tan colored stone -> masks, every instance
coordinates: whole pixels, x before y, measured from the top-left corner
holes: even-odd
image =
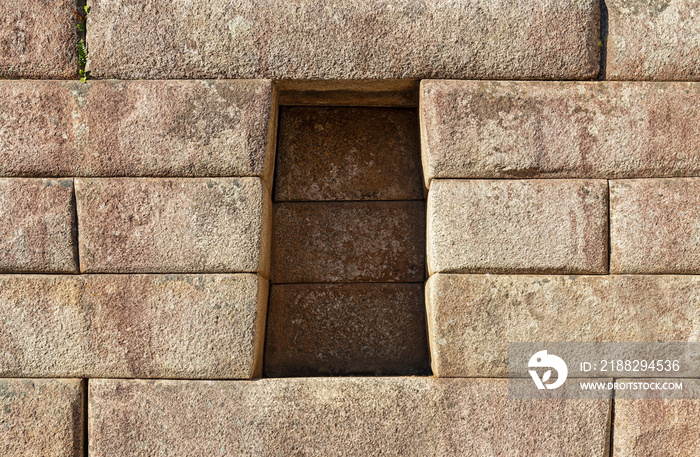
[[[221,378],[249,378],[261,371],[262,348],[268,285],[265,279],[253,274],[232,275],[96,275],[76,276],[0,275],[0,348],[0,376],[60,377]]]
[[[616,80],[684,80],[700,81],[700,0],[607,0],[608,20],[608,34],[606,42],[607,53],[606,78]]]
[[[46,179],[0,178],[0,273],[13,272],[78,273],[75,233],[75,207],[73,203],[73,179],[52,180]]]
[[[610,244],[611,248],[610,267],[612,273],[684,273],[695,274],[700,273],[700,179],[694,178],[623,180],[610,182]]]
[[[423,200],[423,188],[420,176],[420,144],[417,112],[413,109],[350,107],[284,107],[281,109],[274,197],[275,201],[399,200]]]
[[[267,379],[251,382],[212,382],[89,380],[89,425],[91,457],[119,455],[124,457],[142,455],[145,448],[152,455],[185,455],[189,456],[238,455],[274,456],[283,455],[325,456],[332,455],[442,456],[523,455],[552,456],[605,456],[609,447],[608,435],[610,400],[550,400],[546,402],[508,399],[507,380],[413,378],[323,378]]]
[[[515,181],[483,180],[434,180],[428,196],[427,251],[429,273],[543,273],[564,274],[607,273],[607,182],[600,180],[519,180]]]
[[[80,379],[0,379],[0,450],[3,456],[10,457],[20,456],[29,457],[83,457],[83,417],[87,412],[83,410],[83,391]]]
[[[280,203],[275,205],[274,211],[272,259],[272,283],[352,282],[423,282],[425,275],[425,204],[421,201],[401,201],[397,202],[372,202]]]
[[[611,178],[681,176],[697,176],[700,172],[700,131],[696,127],[700,122],[700,83],[576,82],[450,81],[422,81],[421,86],[421,116],[423,164],[426,183],[435,178],[518,178],[537,177],[566,178]]]
[[[260,272],[267,277],[269,269],[270,198],[259,178],[126,179],[80,179],[75,179],[78,211],[81,266],[82,272],[157,273],[171,273]]]
[[[271,175],[274,159],[276,110],[271,81],[261,80],[249,81],[104,81],[90,83],[84,114],[89,131],[87,163],[81,167],[83,176],[256,176]]]
[[[614,275],[608,276],[450,275],[436,274],[426,284],[426,299],[432,366],[434,375],[452,377],[503,377],[508,375],[508,342],[629,342],[700,342],[700,276]]]
[[[700,454],[700,401],[696,399],[676,400],[646,399],[637,400],[615,400],[615,414],[613,452],[613,457],[662,456],[693,457]]]
[[[80,142],[85,138],[87,131],[82,125],[79,108],[82,82],[76,81],[71,82],[57,81],[36,81],[0,80],[0,176],[74,176],[76,164],[80,163]],[[2,2],[15,9],[21,10],[11,2]]]
[[[427,2],[412,0],[349,0],[303,1],[213,0],[204,8],[193,8],[189,3],[171,1],[95,0],[87,23],[92,75],[100,78],[149,79],[206,78],[215,77],[318,80],[337,79],[465,78],[480,79],[589,79],[597,76],[599,64],[600,17],[598,0],[543,0],[533,3],[514,3],[509,0],[438,0]],[[148,33],[133,32],[148,29]]]
[[[268,311],[264,373],[266,377],[312,376],[325,375],[413,375],[430,373],[423,290],[423,284],[291,284],[272,286]]]
[[[76,78],[78,70],[76,20],[72,12],[77,9],[75,0],[24,0],[20,3],[9,1],[0,2],[0,78]]]
[[[0,116],[3,132],[0,138],[0,176],[256,176],[271,181],[274,158],[276,122],[277,117],[275,95],[270,81],[96,81],[85,84],[54,81],[0,81]]]

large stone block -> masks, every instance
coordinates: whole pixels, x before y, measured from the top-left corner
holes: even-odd
[[[265,176],[271,180],[274,160],[276,109],[271,81],[257,80],[252,81],[105,81],[91,83],[87,90],[83,115],[89,131],[87,162],[81,166],[82,176]]]
[[[80,379],[0,379],[0,448],[3,456],[12,457],[18,456],[29,457],[83,457],[83,420],[88,411],[83,411],[83,391]]]
[[[428,195],[427,236],[428,269],[432,273],[544,273],[565,274],[606,273],[608,268],[607,231],[608,191],[606,181],[598,180],[434,180]]]
[[[299,454],[309,456],[347,455],[436,456],[492,455],[583,456],[606,456],[609,448],[608,436],[610,400],[547,400],[546,405],[540,401],[508,399],[507,380],[413,378],[328,378],[266,379],[250,382],[205,382],[117,380],[89,380],[89,428],[91,457],[117,456],[125,457],[142,455],[145,448],[150,455],[185,455],[189,456],[238,455],[270,456]]]
[[[429,374],[429,359],[422,284],[366,284],[301,284],[273,285],[271,289],[266,336],[264,371],[266,377],[336,375],[406,375]]]
[[[88,134],[82,123],[79,110],[80,82],[0,80],[0,176],[75,176],[76,167],[82,162],[80,144]],[[13,9],[21,9],[13,5]]]
[[[268,281],[254,274],[234,275],[100,275],[70,276],[0,275],[0,348],[0,376],[59,377],[221,378],[247,378],[260,374]]]
[[[0,178],[0,273],[11,272],[78,273],[77,258],[75,207],[73,203],[73,179],[52,180],[46,179]]]
[[[87,83],[52,81],[0,81],[0,115],[2,133],[0,137],[0,176],[256,176],[271,181],[274,158],[276,122],[276,106],[275,95],[270,81],[96,81]]]
[[[697,176],[700,172],[700,132],[696,127],[700,122],[700,83],[564,82],[454,81],[423,81],[421,85],[421,107],[422,151],[426,184],[433,178],[516,178],[539,177],[566,178],[611,178],[685,176]]]
[[[610,244],[611,248],[610,269],[612,273],[684,273],[695,274],[700,273],[700,179],[694,178],[621,180],[610,182]]]
[[[700,403],[697,399],[675,400],[647,399],[637,400],[615,400],[615,416],[613,450],[613,457],[658,456],[694,457],[700,454]]]
[[[0,78],[33,78],[37,79],[62,78],[76,78],[78,70],[76,20],[72,12],[77,9],[75,0],[25,0],[20,3],[6,1],[0,2]]]
[[[423,282],[425,275],[425,204],[421,201],[399,201],[395,202],[333,202],[317,203],[309,202],[276,204],[274,210],[272,261],[272,283],[355,282]]]
[[[281,0],[214,0],[201,7],[193,7],[190,3],[171,0],[95,0],[87,22],[92,74],[99,78],[152,79],[203,78],[217,77],[319,80],[342,79],[445,78],[498,79],[588,79],[597,76],[599,65],[600,16],[598,0],[543,0],[533,3],[515,3],[509,0],[422,1],[410,0],[339,0],[289,2]],[[149,32],[135,34],[134,29]]]
[[[75,179],[78,211],[81,266],[82,272],[165,273],[259,272],[266,276],[269,272],[270,197],[259,178],[175,179],[80,179]]]
[[[700,0],[607,0],[608,22],[606,78],[616,80],[683,80],[700,81],[700,22],[697,18],[700,14]]]
[[[427,316],[433,373],[438,376],[457,377],[504,377],[508,375],[508,342],[628,342],[698,342],[700,331],[700,276],[615,275],[610,276],[449,275],[439,274],[431,277],[426,286]]]
[[[400,200],[423,200],[423,187],[420,177],[420,143],[417,111],[412,109],[341,107],[285,107],[281,108],[274,201]]]

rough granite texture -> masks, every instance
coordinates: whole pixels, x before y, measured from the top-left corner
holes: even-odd
[[[12,272],[69,273],[78,273],[77,261],[75,223],[75,207],[73,203],[73,179],[52,180],[46,179],[0,178],[0,273]]]
[[[395,202],[324,202],[279,203],[275,205],[272,242],[272,269],[271,278],[273,283],[352,282],[423,282],[425,277],[425,205],[423,201],[399,201]]]
[[[423,284],[290,284],[286,285],[273,285],[271,289],[265,345],[264,375],[268,377],[362,375],[405,375],[430,374],[423,291]]]
[[[435,178],[516,178],[539,177],[574,178],[611,178],[685,176],[697,176],[700,172],[700,92],[700,84],[692,83],[566,82],[450,81],[422,81],[421,86],[421,115],[423,164],[426,183]]]
[[[531,3],[515,3],[510,0],[437,0],[429,2],[414,0],[304,0],[292,2],[281,0],[214,0],[199,9],[182,0],[94,0],[88,20],[88,41],[90,45],[90,69],[96,78],[151,79],[205,78],[336,79],[446,78],[491,79],[591,79],[598,75],[600,48],[599,0],[543,0]]]
[[[391,108],[325,107],[282,107],[280,115],[280,120],[274,196],[274,201],[400,200],[423,200],[423,187],[420,177],[421,170],[418,116],[416,110]]]
[[[605,180],[434,180],[429,191],[427,207],[427,244],[428,266],[430,273],[545,273],[562,274],[607,273],[608,264],[607,233],[608,189]]]
[[[646,179],[610,181],[610,244],[611,248],[610,269],[612,273],[671,273],[700,274],[700,178],[678,178],[676,179]]]
[[[259,376],[267,296],[267,280],[251,273],[232,275],[88,275],[78,276],[0,275],[0,348],[0,376],[56,377],[227,378],[251,378],[256,370]]]
[[[83,457],[83,393],[80,379],[0,379],[0,453],[6,457]]]
[[[608,13],[607,62],[606,78],[616,80],[681,80],[700,81],[700,0],[606,0]]]
[[[145,455],[185,455],[189,456],[236,455],[276,456],[283,455],[328,456],[388,455],[393,456],[535,455],[540,456],[605,456],[609,446],[608,435],[610,400],[548,400],[545,407],[541,401],[507,399],[507,380],[411,378],[306,378],[302,379],[267,379],[243,382],[192,382],[117,380],[89,380],[89,449],[92,457]]]
[[[76,78],[78,71],[76,21],[73,12],[76,8],[76,0],[24,0],[20,2],[7,1],[0,2],[0,78]]]
[[[426,302],[433,373],[438,376],[457,377],[504,377],[508,375],[508,342],[555,342],[569,341],[576,342],[669,342],[700,341],[700,277],[692,276],[620,275],[606,276],[450,275],[439,274],[431,276],[426,286]]]
[[[615,400],[615,418],[613,452],[612,457],[661,456],[694,457],[700,455],[700,403],[697,399],[677,400],[642,399],[638,400]]]
[[[0,140],[0,176],[259,176],[271,180],[274,159],[276,112],[273,89],[270,81],[92,81],[88,83],[53,81],[0,81],[0,119],[2,125]]]
[[[81,271],[90,273],[103,272],[128,273],[171,273],[260,272],[267,277],[269,269],[270,198],[259,178],[193,178],[189,179],[127,178],[89,179],[77,178],[75,182],[78,212]]]

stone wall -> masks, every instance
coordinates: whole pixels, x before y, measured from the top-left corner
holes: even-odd
[[[65,0],[29,0],[0,3],[0,456],[427,455],[637,456],[700,455],[700,400],[514,400],[507,397],[508,342],[531,341],[700,342],[700,2],[696,0],[323,0],[211,0],[93,0],[83,32],[75,26],[85,3]],[[77,56],[81,37],[88,46],[86,67]]]

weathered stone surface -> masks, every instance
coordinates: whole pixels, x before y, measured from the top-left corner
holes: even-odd
[[[423,290],[423,284],[288,284],[290,285],[272,285],[268,313],[264,372],[266,377],[337,375],[413,375],[430,373]]]
[[[425,204],[421,201],[402,201],[398,202],[374,202],[280,203],[275,205],[274,212],[272,251],[272,283],[355,282],[423,282],[425,275]]]
[[[87,133],[82,126],[79,109],[80,82],[0,80],[0,176],[75,176],[75,167],[81,162],[79,142]],[[15,9],[22,10],[11,2],[2,3]]]
[[[72,12],[77,9],[75,0],[26,0],[20,3],[4,1],[0,4],[0,78],[75,78],[78,70],[76,20]]]
[[[96,275],[76,276],[0,275],[0,348],[0,376],[69,377],[247,378],[260,373],[268,281],[253,274],[232,275]]]
[[[700,273],[700,179],[686,178],[671,179],[620,180],[610,182],[610,244],[611,248],[610,269],[612,273]]]
[[[78,271],[75,232],[75,208],[73,202],[73,179],[52,180],[46,179],[0,178],[0,273],[15,272],[73,273]]]
[[[87,163],[81,167],[84,176],[262,176],[267,171],[271,175],[274,158],[275,127],[276,119],[271,81],[111,81],[90,83],[84,113],[89,132]]]
[[[251,382],[199,382],[116,380],[89,380],[89,418],[90,450],[93,457],[142,455],[145,448],[152,455],[254,455],[265,456],[299,454],[309,456],[347,455],[436,456],[479,455],[604,456],[609,446],[608,433],[610,400],[548,400],[545,408],[540,401],[508,399],[507,380],[411,378],[306,378],[302,379],[267,379]]]
[[[427,248],[429,273],[551,273],[560,274],[607,273],[607,182],[600,180],[528,180],[506,181],[480,180],[433,180],[428,197]]]
[[[260,272],[267,277],[269,269],[270,198],[259,178],[177,179],[79,179],[75,180],[78,211],[81,266],[82,272],[138,272],[149,273]]]
[[[96,81],[85,84],[56,81],[0,81],[0,132],[0,176],[258,176],[271,180],[274,157],[276,121],[276,102],[270,80],[248,81]]]
[[[700,84],[690,83],[566,82],[449,81],[423,81],[421,87],[421,109],[422,151],[426,184],[433,178],[519,178],[528,177],[595,178],[683,176],[697,176],[700,172],[700,132],[696,127],[700,122]]]
[[[599,0],[544,0],[530,4],[513,3],[509,0],[471,0],[456,2],[445,0],[422,2],[414,0],[354,0],[300,1],[216,0],[208,3],[206,8],[193,8],[189,3],[170,0],[149,1],[95,0],[87,22],[92,74],[100,78],[150,79],[203,78],[338,79],[445,78],[502,79],[588,79],[597,76],[599,64]],[[150,33],[134,34],[134,30],[146,30]]]
[[[606,78],[616,80],[687,80],[700,81],[700,0],[652,0],[648,1],[630,0],[607,0],[608,22]]]
[[[642,399],[638,400],[615,400],[615,417],[613,451],[613,457],[654,456],[665,456],[692,457],[700,454],[700,403],[697,399],[679,400]]]
[[[412,109],[340,107],[284,107],[281,109],[274,197],[275,201],[399,200],[423,200],[423,188],[420,176],[420,144],[417,112]]]
[[[503,377],[508,375],[508,342],[547,342],[627,342],[698,342],[700,333],[700,276],[615,275],[610,276],[450,275],[436,274],[426,284],[427,314],[433,373],[438,376],[459,377]]]
[[[83,406],[81,380],[77,379],[0,379],[0,445],[3,456],[12,457],[16,456],[35,457],[83,457],[82,433],[83,429]]]

